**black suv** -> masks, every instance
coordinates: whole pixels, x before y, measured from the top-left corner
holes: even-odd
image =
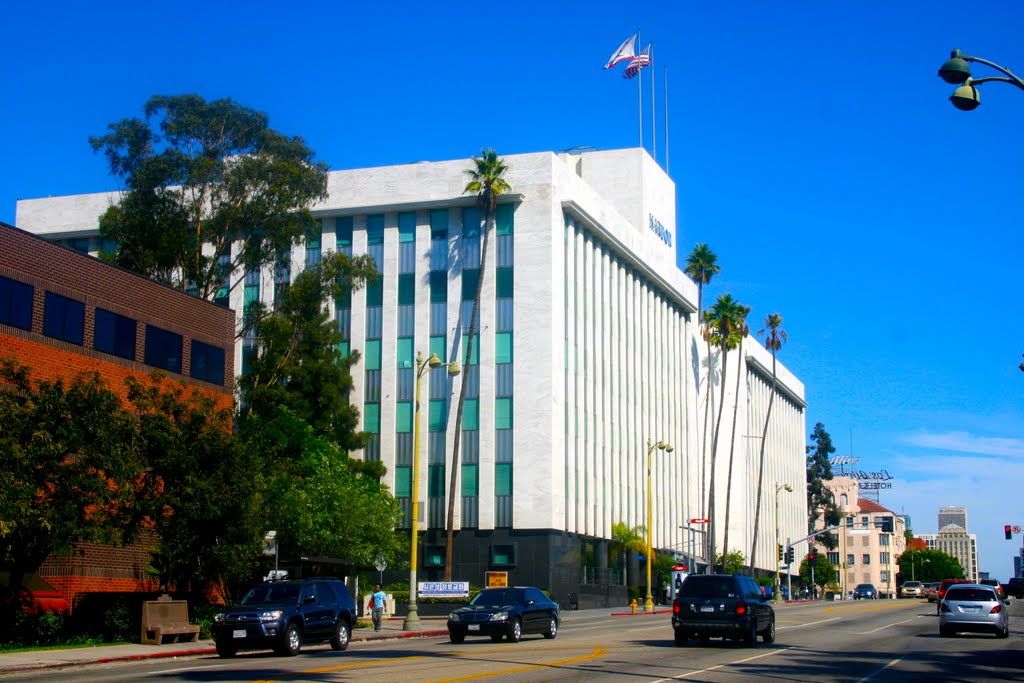
[[[775,639],[775,617],[773,608],[767,601],[759,585],[750,577],[738,575],[688,575],[673,602],[672,623],[676,646],[683,646],[694,636],[705,642],[712,637],[729,638],[740,641],[751,647],[756,646],[757,634],[761,635],[765,643],[772,643]]]
[[[304,581],[280,581],[263,583],[252,588],[237,606],[215,615],[212,631],[217,653],[222,657],[233,657],[239,649],[273,648],[280,655],[295,656],[304,642],[329,641],[334,650],[343,650],[347,648],[355,618],[355,604],[347,587],[341,580],[317,578]]]
[[[1013,577],[1008,579],[1007,583],[1003,585],[1003,591],[1006,596],[1012,596],[1018,599],[1024,598],[1024,578],[1018,577]]]

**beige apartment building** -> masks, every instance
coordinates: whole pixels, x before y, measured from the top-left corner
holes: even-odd
[[[906,549],[905,520],[894,512],[876,502],[859,497],[859,482],[853,477],[836,477],[823,483],[831,492],[843,515],[840,528],[831,533],[838,543],[835,549],[827,552],[828,560],[836,569],[836,580],[843,595],[849,595],[856,585],[866,583],[875,585],[881,597],[897,598],[897,571],[896,558]],[[817,528],[823,528],[823,520],[818,520]],[[826,552],[823,547],[818,546],[820,552]]]

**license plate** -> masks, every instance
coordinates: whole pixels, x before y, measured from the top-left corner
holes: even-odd
[[[242,630],[233,630],[233,638],[245,638],[247,634],[245,630],[241,629]]]
[[[701,612],[714,612],[715,608],[712,606],[702,606],[700,609]]]
[[[468,630],[471,631],[479,631],[480,629],[480,625],[478,624],[472,624],[468,625]]]

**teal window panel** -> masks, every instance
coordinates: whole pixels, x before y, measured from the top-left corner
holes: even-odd
[[[435,209],[430,212],[431,239],[447,239],[449,227],[449,211],[446,209]]]
[[[341,309],[350,309],[352,300],[352,289],[346,286],[338,295],[335,299],[335,307]]]
[[[473,398],[467,398],[464,402],[463,424],[462,427],[464,431],[474,431],[479,429],[479,399]]]
[[[318,221],[316,226],[310,229],[306,234],[306,249],[321,249],[322,226]]]
[[[495,219],[496,223],[495,227],[497,235],[509,235],[513,234],[514,224],[514,205],[510,204],[503,204],[496,207]]]
[[[448,275],[447,271],[431,271],[429,276],[430,290],[430,300],[432,303],[447,302],[448,280]]]
[[[370,307],[383,305],[383,277],[378,277],[376,283],[366,285],[367,306]]]
[[[479,237],[481,230],[481,210],[477,207],[467,207],[463,209],[463,233],[464,237]]]
[[[438,400],[431,400],[429,403],[428,414],[429,432],[442,432],[446,430],[447,426],[447,401],[443,399]]]
[[[247,375],[251,374],[253,357],[255,356],[255,347],[243,346],[242,351],[242,375]]]
[[[353,238],[353,218],[350,216],[336,218],[336,239],[338,247],[346,246],[351,247]]]
[[[370,433],[380,434],[380,403],[366,403],[364,406],[364,430]]]
[[[495,363],[500,364],[513,363],[512,332],[502,332],[496,334],[495,338],[496,342],[496,348]]]
[[[429,354],[436,354],[442,362],[446,362],[446,335],[436,335],[430,337],[429,346]]]
[[[415,302],[415,275],[412,273],[406,273],[398,275],[398,305],[413,305]]]
[[[479,365],[479,349],[480,343],[479,334],[473,335],[473,345],[471,363],[475,365]],[[462,363],[464,366],[467,362],[466,357],[466,353],[469,343],[469,339],[470,335],[463,335],[462,350]]]
[[[477,287],[477,283],[480,275],[479,269],[465,269],[462,274],[462,301],[471,301],[475,299]]]
[[[510,267],[496,268],[496,299],[502,299],[513,298],[513,285],[514,283],[513,268]]]
[[[367,243],[371,245],[384,243],[384,214],[367,215]]]
[[[512,397],[504,397],[495,399],[495,429],[509,429],[513,427],[512,402]]]
[[[399,234],[399,243],[415,242],[416,218],[415,212],[402,212],[398,214]]]
[[[253,303],[258,302],[260,297],[260,289],[258,284],[252,285],[246,284],[244,288],[244,307],[247,308]]]
[[[428,466],[428,496],[436,498],[444,497],[446,492],[445,469],[445,465],[441,464],[436,464]]]
[[[409,466],[399,466],[395,468],[395,496],[399,498],[407,497],[411,497],[411,482],[412,476],[411,472],[412,468]]]
[[[381,340],[367,340],[364,351],[365,367],[368,370],[381,370]]]
[[[398,402],[396,405],[396,432],[401,433],[409,433],[413,431],[413,402]]]
[[[414,359],[413,342],[413,338],[407,337],[397,339],[397,368],[412,368]]]
[[[351,345],[350,341],[343,341],[336,345],[336,348],[343,358],[348,358],[351,354]]]
[[[495,495],[512,495],[512,463],[499,463],[495,465]]]
[[[479,487],[479,469],[477,464],[463,464],[461,472],[462,476],[461,483],[462,481],[461,491],[462,495],[473,497],[478,495]]]

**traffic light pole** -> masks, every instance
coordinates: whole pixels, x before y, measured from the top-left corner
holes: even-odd
[[[787,566],[787,599],[792,601],[793,597],[791,585],[792,573],[792,568],[791,564]],[[789,552],[792,547],[792,543],[790,541],[787,537],[787,557]]]

